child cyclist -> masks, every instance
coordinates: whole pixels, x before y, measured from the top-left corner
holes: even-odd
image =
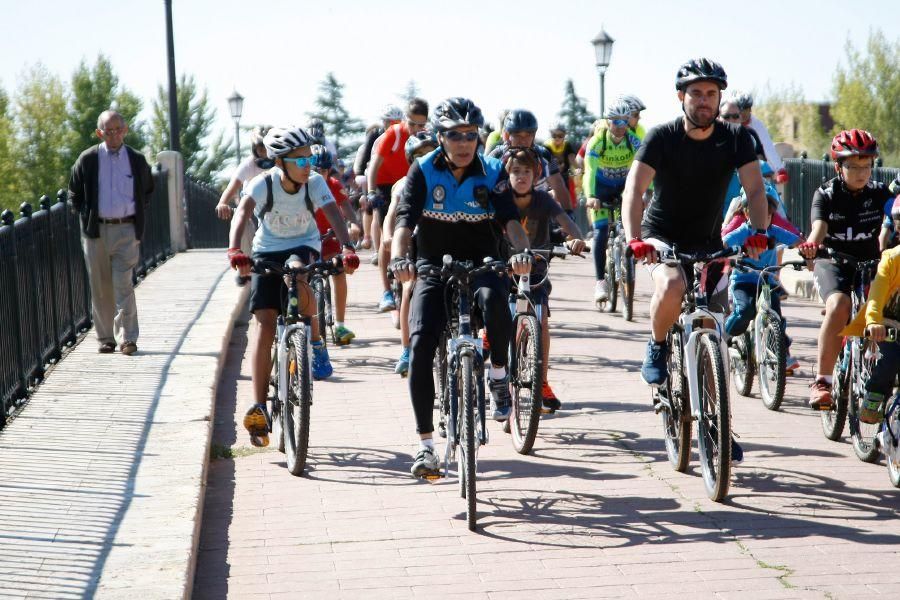
[[[267,155],[276,162],[269,172],[256,176],[248,185],[248,192],[241,200],[232,222],[228,255],[231,266],[245,276],[249,274],[251,259],[238,248],[244,227],[252,212],[260,223],[252,244],[253,257],[282,263],[292,256],[297,256],[302,264],[310,264],[318,260],[321,247],[320,236],[314,217],[315,207],[321,208],[331,224],[342,246],[347,274],[352,273],[359,264],[339,210],[324,179],[319,174],[311,172],[312,161],[311,140],[307,133],[298,126],[285,129],[273,128],[263,137]],[[253,352],[252,379],[255,401],[243,418],[254,446],[267,446],[270,417],[265,407],[271,370],[271,350],[275,335],[276,318],[283,305],[284,282],[280,277],[252,274],[251,279],[250,308],[257,324],[257,334]],[[316,319],[312,319],[313,376],[318,380],[330,376],[333,370],[319,332]],[[300,313],[307,317],[314,315],[316,304],[311,290],[305,279],[298,278]]]
[[[761,275],[758,271],[747,271],[735,269],[731,271],[729,293],[734,308],[724,323],[726,333],[733,338],[744,333],[756,315],[756,298]],[[723,241],[726,246],[743,246],[746,240],[756,233],[749,220],[749,204],[746,193],[742,192],[743,209],[723,231]],[[773,224],[773,215],[776,215],[780,203],[774,187],[767,186],[768,213],[766,235],[777,243],[791,246],[801,241],[801,237],[795,231]],[[758,259],[744,258],[745,261],[757,269],[778,265],[778,252],[773,247],[761,253]],[[774,272],[767,272],[766,276],[772,287],[771,300],[771,308],[781,317],[780,296],[777,292],[777,279]],[[789,356],[786,363],[790,367],[796,368],[797,360]],[[782,316],[782,325],[786,332],[786,321]]]
[[[552,246],[550,230],[551,222],[556,221],[572,240],[566,243],[573,254],[579,254],[586,248],[577,224],[564,211],[548,192],[534,188],[534,182],[542,171],[542,164],[537,154],[530,148],[512,148],[505,165],[521,224],[528,234],[531,248],[548,248]],[[548,279],[540,286],[531,288],[532,297],[535,302],[543,305],[541,328],[543,353],[542,386],[543,406],[551,411],[556,411],[562,406],[549,384],[547,376],[549,363],[550,336],[548,323],[549,309],[548,303],[551,286]],[[532,264],[532,283],[537,283],[545,279],[547,272],[547,261],[538,259]]]
[[[397,316],[401,338],[401,354],[395,366],[395,372],[403,377],[407,376],[409,368],[410,344],[409,319],[410,300],[414,281],[403,283],[400,307]],[[411,164],[417,159],[438,148],[438,142],[433,132],[429,130],[422,130],[410,136],[405,145],[405,151],[407,162]],[[392,241],[395,224],[396,208],[399,203],[399,197],[406,183],[406,175],[393,185],[391,192],[392,199],[386,215],[383,230],[383,242],[390,246]]]
[[[315,171],[324,178],[346,223],[341,223],[344,228],[348,222],[351,240],[359,236],[361,229],[349,200],[339,180],[332,176],[334,167],[334,159],[332,153],[323,145],[313,145],[311,149],[314,160]],[[334,334],[338,345],[348,345],[356,335],[344,325],[346,309],[347,295],[348,291],[346,273],[340,273],[331,277],[334,292],[335,324]],[[322,242],[321,256],[323,260],[328,260],[340,253],[341,249],[336,236]],[[333,228],[331,224],[321,208],[315,210],[315,218],[319,232],[323,235]]]
[[[884,252],[881,256],[876,275],[870,287],[867,301],[851,323],[842,331],[840,335],[860,337],[865,334],[879,346],[880,355],[865,386],[866,397],[859,415],[860,421],[870,424],[878,424],[882,419],[882,406],[886,398],[890,397],[898,371],[900,371],[900,344],[896,341],[888,341],[884,319],[900,321],[900,247],[895,247]],[[894,201],[894,206],[900,211],[900,198]]]
[[[594,302],[605,302],[609,296],[605,270],[607,243],[613,210],[620,205],[627,175],[641,141],[629,128],[629,119],[633,111],[632,105],[623,101],[609,107],[605,114],[609,127],[600,127],[587,144],[582,188],[585,195],[589,221],[594,228],[593,252],[596,280]]]

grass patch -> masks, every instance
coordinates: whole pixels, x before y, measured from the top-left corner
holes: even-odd
[[[232,459],[244,457],[260,453],[269,451],[269,448],[245,447],[234,447],[213,443],[210,448],[210,460],[225,459]]]

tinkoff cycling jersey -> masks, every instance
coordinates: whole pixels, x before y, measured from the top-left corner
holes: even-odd
[[[641,144],[641,140],[635,134],[628,130],[619,143],[615,143],[609,130],[602,130],[589,141],[586,151],[585,160],[585,173],[583,179],[583,188],[587,197],[598,197],[598,187],[617,188],[621,189],[624,185],[629,169],[637,150]]]
[[[467,168],[461,181],[457,181],[448,166],[442,150],[438,149],[413,161],[397,207],[396,228],[406,227],[411,230],[418,226],[416,237],[418,258],[440,265],[443,254],[449,254],[458,260],[481,260],[485,257],[500,257],[502,234],[499,228],[519,216],[510,191],[498,192],[496,187],[504,168],[499,160],[477,155]]]
[[[893,199],[886,185],[880,182],[871,181],[859,192],[851,193],[838,176],[818,188],[813,196],[811,215],[812,222],[823,221],[828,225],[828,231],[823,242],[826,246],[855,257],[861,260],[871,260],[879,257],[878,236],[884,215],[889,217]]]

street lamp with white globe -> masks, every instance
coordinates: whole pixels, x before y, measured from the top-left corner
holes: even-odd
[[[601,26],[601,32],[590,42],[594,45],[596,66],[600,77],[600,117],[602,118],[605,111],[605,73],[610,63],[611,56],[614,39],[609,36]]]
[[[241,158],[239,138],[239,124],[242,112],[244,98],[235,89],[232,95],[228,98],[228,102],[231,115],[234,120],[235,126],[235,147],[237,164],[240,164]]]

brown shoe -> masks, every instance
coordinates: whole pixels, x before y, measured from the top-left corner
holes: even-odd
[[[810,394],[809,405],[811,409],[824,411],[831,410],[834,404],[831,392],[831,384],[827,383],[824,379],[816,379],[810,386]]]
[[[120,352],[124,355],[130,356],[137,352],[137,346],[135,342],[126,341],[121,344],[120,348]]]
[[[116,346],[114,342],[106,342],[99,345],[98,352],[101,353],[112,353],[116,350]]]

